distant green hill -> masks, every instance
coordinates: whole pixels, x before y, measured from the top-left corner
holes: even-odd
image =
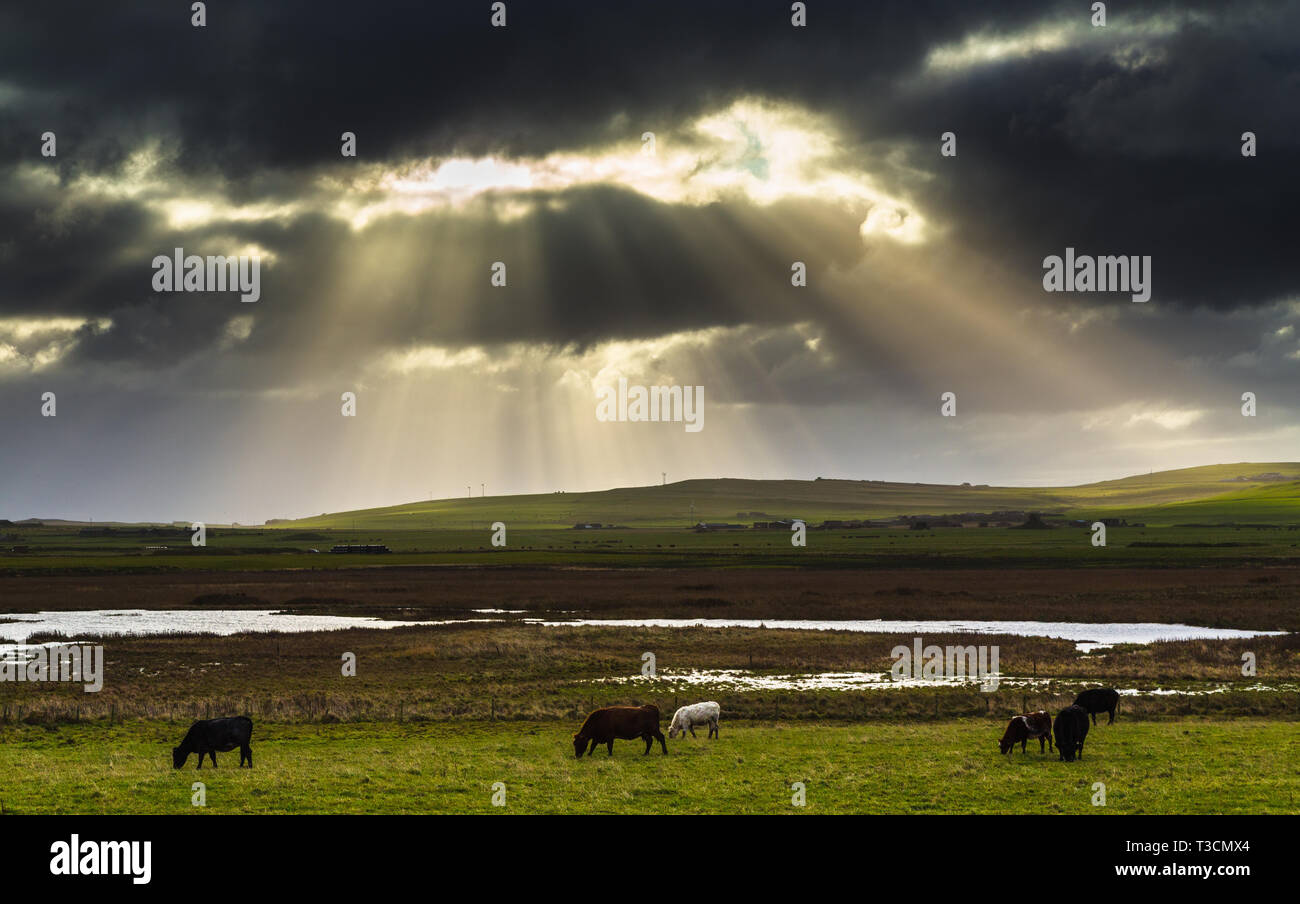
[[[1155,524],[1195,522],[1300,522],[1300,462],[1215,465],[1159,472],[1080,486],[1047,488],[919,484],[875,481],[699,479],[658,486],[610,489],[604,491],[435,500],[276,522],[275,528],[399,529],[460,528],[501,520],[514,527],[568,527],[581,521],[637,527],[677,527],[700,521],[739,523],[797,517],[816,523],[826,519],[881,518],[910,515],[1018,510],[1061,513],[1073,517],[1120,516]],[[1267,475],[1282,475],[1292,480],[1269,479]]]
[[[1156,524],[1218,524],[1230,522],[1263,524],[1300,523],[1300,480],[1259,486],[1254,486],[1196,500],[1169,503],[1158,507],[1129,509],[1127,516],[1132,520],[1144,520]]]

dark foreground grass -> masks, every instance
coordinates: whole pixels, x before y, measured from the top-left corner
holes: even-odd
[[[570,735],[576,724],[557,723],[360,723],[327,725],[259,723],[254,732],[255,769],[237,769],[238,752],[219,755],[219,769],[171,769],[170,748],[182,736],[182,726],[159,722],[5,727],[0,730],[0,804],[6,813],[112,814],[125,813],[773,813],[1041,813],[1045,814],[1300,813],[1300,767],[1295,758],[1297,723],[1261,720],[1121,722],[1092,729],[1083,761],[1067,764],[1035,751],[1003,757],[996,752],[1001,725],[979,718],[924,724],[722,724],[722,738],[669,741],[670,755],[641,756],[641,742],[617,742],[612,759],[602,749],[580,762],[573,757]],[[195,780],[206,784],[206,808],[191,804]],[[792,805],[794,782],[806,786],[806,808]],[[504,783],[505,807],[493,807],[494,783]],[[1094,806],[1095,783],[1105,784],[1105,806]]]
[[[929,570],[1069,567],[1090,570],[1215,566],[1219,568],[1292,564],[1300,553],[1300,504],[1292,503],[1283,521],[1255,524],[1247,512],[1222,511],[1219,523],[1181,526],[1112,527],[1105,547],[1094,547],[1086,526],[1029,531],[1006,527],[940,527],[924,530],[892,528],[809,530],[805,547],[792,547],[789,531],[753,529],[697,532],[685,527],[594,530],[524,528],[509,516],[508,547],[493,547],[490,517],[474,529],[407,529],[391,527],[369,531],[209,528],[204,548],[192,547],[188,530],[169,530],[161,536],[128,530],[88,537],[67,528],[15,528],[0,546],[0,576],[116,575],[191,572],[329,571],[362,568],[453,568],[475,566],[527,568],[812,568],[829,570],[859,568],[921,568]],[[353,542],[388,545],[389,555],[331,554],[331,546]]]

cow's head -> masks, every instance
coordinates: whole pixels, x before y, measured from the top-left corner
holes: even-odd
[[[173,760],[173,767],[179,769],[184,765],[188,757],[188,753],[178,746],[173,748],[172,752]]]
[[[999,741],[1000,753],[1005,754],[1011,751],[1014,746],[1015,741],[1009,740],[1009,736],[1005,736]]]
[[[587,739],[579,733],[574,733],[573,739],[575,754],[578,758],[581,758],[587,745]]]
[[[679,730],[684,735],[686,729],[678,727],[678,723],[674,721],[670,726],[668,737],[671,739],[675,738]]]

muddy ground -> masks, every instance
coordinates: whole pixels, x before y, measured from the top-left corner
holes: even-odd
[[[399,567],[319,571],[233,572],[0,578],[0,613],[99,608],[282,608],[294,611],[418,618],[434,613],[453,615],[478,607],[538,611],[570,610],[595,617],[940,618],[1179,622],[1218,627],[1300,630],[1300,567],[986,570],[613,569],[450,567]]]

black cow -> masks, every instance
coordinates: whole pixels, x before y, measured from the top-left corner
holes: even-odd
[[[1072,762],[1077,756],[1081,760],[1084,743],[1089,729],[1087,712],[1082,706],[1072,705],[1059,712],[1054,724],[1054,735],[1060,761]]]
[[[240,751],[240,768],[246,761],[249,768],[253,766],[250,742],[253,722],[246,716],[235,717],[196,721],[190,728],[180,745],[173,748],[173,766],[178,769],[183,766],[191,753],[198,753],[198,768],[202,769],[203,757],[210,756],[213,768],[217,766],[215,755],[216,751],[227,752],[239,747]]]
[[[1077,696],[1074,705],[1082,707],[1091,715],[1093,725],[1096,726],[1096,713],[1109,712],[1109,719],[1108,724],[1113,724],[1120,696],[1116,690],[1105,688],[1097,688],[1084,691]]]

